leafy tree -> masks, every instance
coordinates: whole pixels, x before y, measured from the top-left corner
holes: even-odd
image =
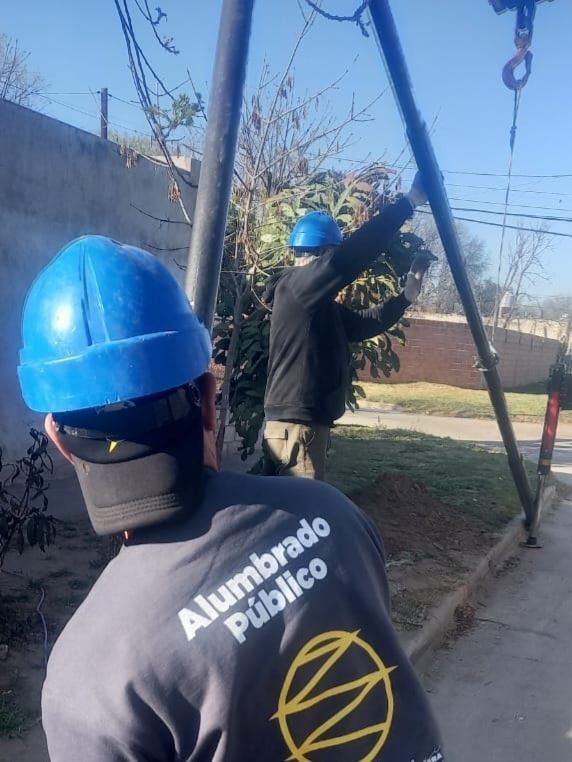
[[[47,450],[48,440],[46,436],[34,429],[30,429],[32,442],[25,456],[12,463],[4,463],[0,447],[0,568],[10,546],[14,545],[21,554],[27,544],[31,546],[38,545],[42,551],[55,540],[56,534],[55,519],[47,513],[48,506],[46,474],[53,474],[53,463]]]
[[[353,139],[352,128],[369,119],[368,110],[383,94],[359,108],[353,98],[345,116],[333,116],[326,99],[348,72],[313,94],[300,94],[295,88],[294,63],[298,51],[316,18],[314,11],[303,19],[301,30],[284,71],[276,76],[264,64],[257,86],[244,100],[231,203],[216,314],[215,362],[225,367],[220,392],[217,446],[221,451],[228,416],[242,439],[242,457],[253,451],[263,420],[263,398],[266,385],[270,310],[263,297],[269,280],[275,278],[290,261],[286,245],[288,233],[298,217],[312,208],[329,211],[347,233],[363,222],[385,198],[388,173],[383,164],[369,161],[351,174],[334,169]],[[192,117],[185,122],[173,107],[175,130],[150,104],[174,99],[138,43],[132,14],[142,16],[151,27],[162,48],[177,55],[173,39],[160,37],[157,27],[167,18],[159,7],[153,15],[145,3],[114,0],[126,41],[136,91],[162,152],[172,164],[168,139],[187,127],[189,149],[194,150],[204,134],[206,115],[202,98],[193,86],[193,97],[186,102]],[[423,243],[419,237],[405,233],[397,240],[387,261],[380,263],[366,276],[338,297],[365,308],[379,302],[397,290],[397,271]],[[370,361],[373,375],[377,372],[388,375],[400,366],[393,342],[405,340],[397,328],[392,338],[389,334],[355,349],[354,370]],[[348,402],[355,405],[360,389],[355,386],[348,390]],[[153,98],[148,84],[152,82],[160,96]],[[183,210],[190,224],[189,210]]]
[[[347,175],[331,170],[322,172],[310,178],[307,184],[286,189],[266,201],[256,227],[252,226],[247,245],[238,243],[231,224],[223,268],[217,313],[220,319],[215,329],[215,362],[226,366],[226,376],[229,380],[228,403],[232,421],[242,441],[241,448],[244,459],[253,451],[264,419],[263,402],[266,385],[271,311],[264,299],[265,290],[292,261],[287,248],[287,238],[292,226],[299,217],[311,210],[325,210],[336,219],[346,235],[364,223],[379,206],[388,175],[383,165],[373,165]],[[386,254],[377,261],[373,268],[345,289],[338,298],[353,309],[364,309],[380,303],[398,292],[398,277],[408,271],[413,255],[424,246],[422,239],[406,231],[398,234]],[[352,346],[351,382],[347,392],[347,402],[352,408],[363,393],[357,382],[357,371],[369,363],[373,377],[382,374],[386,377],[399,370],[399,358],[394,345],[404,342],[405,337],[401,327],[397,326],[386,334]],[[236,284],[237,274],[242,274],[243,289],[237,301]],[[241,224],[235,206],[234,225]]]

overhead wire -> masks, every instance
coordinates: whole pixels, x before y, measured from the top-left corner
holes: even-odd
[[[42,93],[38,93],[38,96],[52,103],[89,117],[93,119],[99,119],[100,115],[65,102]],[[568,223],[572,222],[572,218],[552,216],[535,215],[523,213],[511,212],[507,211],[506,216],[527,218],[528,219],[536,219],[547,222],[561,222]],[[113,126],[118,127],[148,138],[153,137],[148,133],[143,132],[133,127],[114,120],[109,120],[108,123]],[[453,211],[499,215],[504,213],[493,210],[460,207],[456,207]],[[472,203],[476,203],[501,204],[502,202],[474,201],[470,199],[452,199]],[[127,104],[136,107],[136,104],[124,100],[110,93],[110,96]],[[483,224],[484,221],[464,219],[470,221]],[[93,96],[93,91],[80,94]],[[544,207],[545,210],[550,211],[550,207]],[[498,226],[496,223],[488,223],[491,225]],[[513,206],[523,206],[514,203]],[[531,208],[542,208],[540,207],[528,207]],[[502,190],[498,188],[495,190]]]
[[[543,211],[564,212],[572,213],[572,209],[570,209],[554,206],[549,207],[536,205],[521,204],[517,202],[511,202],[510,207],[522,209],[530,209]],[[483,199],[469,199],[461,197],[449,196],[449,201],[455,201],[474,204],[482,204],[494,206],[500,206],[504,202],[496,201],[491,201]]]
[[[99,120],[101,115],[64,102],[41,93],[36,95],[44,99],[50,103],[58,105],[62,107],[97,120]],[[150,133],[146,133],[133,127],[117,121],[109,119],[108,124],[133,133],[141,135],[148,138],[152,137]],[[93,95],[93,92],[85,94]]]
[[[572,209],[566,208],[559,206],[546,206],[522,203],[514,201],[510,203],[510,208],[528,209],[544,211],[561,212],[567,212],[572,214]],[[456,196],[449,196],[449,201],[455,201],[474,204],[483,204],[489,206],[502,206],[504,202],[484,199],[472,199]]]
[[[93,118],[99,118],[99,114],[88,112],[76,106],[57,100],[51,96],[93,96],[94,91],[90,90],[82,91],[51,91],[47,90],[36,94],[37,96],[53,102],[61,106]],[[507,173],[497,172],[488,172],[460,169],[442,169],[444,173],[453,175],[491,177],[508,177]],[[512,178],[535,179],[559,179],[572,178],[572,173],[554,173],[544,174],[522,173],[512,173]],[[542,190],[519,188],[511,188],[511,193],[530,193],[539,195],[572,196],[571,192],[548,191]],[[450,187],[467,188],[476,190],[505,191],[505,187],[491,186],[484,186],[468,184],[447,183]],[[144,111],[140,104],[109,92],[109,97],[140,111]],[[403,166],[388,165],[389,168],[401,171],[415,170],[411,165],[407,164]],[[120,123],[115,123],[115,125],[149,137],[149,134]],[[171,93],[184,85],[186,81],[171,90]],[[24,89],[13,84],[14,89]]]
[[[572,178],[572,173],[544,174],[536,174],[512,173],[513,178],[549,179]],[[468,175],[490,177],[508,177],[508,173],[476,172],[477,171],[459,170],[443,170],[446,174],[463,175]]]
[[[510,212],[506,211],[472,208],[474,207],[450,207],[455,211],[486,214],[507,217],[514,217],[530,219],[534,219],[546,222],[557,222],[572,223],[572,217],[566,217],[538,215],[527,213]]]
[[[468,170],[457,170],[441,169],[444,174],[491,177],[508,178],[508,172],[488,172]],[[532,173],[512,173],[512,178],[533,179],[551,179],[572,178],[572,173],[530,174]],[[400,170],[411,169],[406,165],[402,166],[394,166],[393,169]]]
[[[543,191],[531,189],[517,188],[513,188],[511,193],[523,193],[541,195],[568,196],[572,196],[572,192],[547,191]],[[504,192],[506,187],[470,185],[450,183],[445,183],[449,187],[462,188],[474,190],[483,190]]]
[[[506,224],[505,228],[514,230],[538,233],[543,233],[547,235],[568,238],[572,238],[572,233],[566,233],[545,229],[537,229],[529,227]],[[455,220],[479,224],[487,226],[501,228],[503,227],[502,223],[497,223],[489,221],[463,217],[456,215],[452,215]],[[431,210],[417,209],[418,213],[424,214],[432,216]]]
[[[39,97],[48,102],[89,117],[99,121],[101,114],[92,112],[53,97],[53,95],[74,96],[89,96],[94,97],[95,92],[99,93],[100,91],[91,91],[60,92],[44,91],[34,93],[34,97]],[[107,124],[150,138],[152,137],[150,133],[146,133],[138,129],[120,122],[110,119]],[[143,111],[143,109],[134,103],[130,102],[109,93],[109,96]],[[16,85],[10,85],[16,90],[22,91],[25,89]]]

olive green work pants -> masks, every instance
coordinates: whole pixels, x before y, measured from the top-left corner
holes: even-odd
[[[267,421],[263,437],[263,444],[264,464],[263,471],[264,475],[294,476],[313,479],[324,480],[330,431],[328,426],[316,424],[308,425],[290,422],[274,421]]]

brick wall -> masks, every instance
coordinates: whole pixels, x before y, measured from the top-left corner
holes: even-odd
[[[387,379],[372,379],[367,370],[360,374],[363,380],[375,380],[391,383],[429,382],[446,384],[464,388],[483,388],[481,374],[473,368],[476,352],[469,328],[466,323],[410,318],[410,327],[406,330],[407,342],[406,347],[396,347],[401,361],[401,371]],[[498,328],[495,337],[495,348],[500,357],[499,369],[504,388],[511,388],[545,380],[550,366],[556,360],[559,344],[557,340],[512,330]]]

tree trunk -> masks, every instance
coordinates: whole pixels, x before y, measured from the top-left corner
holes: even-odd
[[[242,308],[245,291],[244,286],[237,294],[234,309],[232,331],[228,350],[226,354],[226,359],[224,373],[221,388],[221,399],[219,409],[219,417],[216,441],[216,450],[219,463],[221,461],[225,437],[228,415],[230,404],[230,388],[232,376],[236,361],[242,320]]]

